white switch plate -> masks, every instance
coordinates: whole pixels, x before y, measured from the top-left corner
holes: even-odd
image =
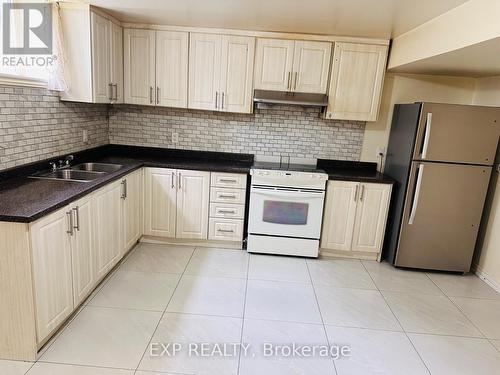
[[[176,144],[177,143],[179,142],[179,134],[177,133],[172,133],[172,143]]]
[[[82,141],[85,143],[89,142],[88,141],[88,132],[85,128],[82,132]]]

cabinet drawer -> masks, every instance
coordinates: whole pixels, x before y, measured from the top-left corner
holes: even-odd
[[[214,203],[210,203],[210,217],[228,218],[237,219],[244,219],[245,205],[234,204]]]
[[[242,241],[243,237],[243,220],[234,219],[214,218],[209,218],[209,240],[221,240],[238,241]]]
[[[235,188],[246,189],[246,185],[247,175],[245,174],[221,173],[223,172],[211,172],[211,186],[218,187],[230,187]]]
[[[229,203],[244,204],[245,200],[246,190],[215,187],[211,187],[210,196],[210,202],[223,203]]]

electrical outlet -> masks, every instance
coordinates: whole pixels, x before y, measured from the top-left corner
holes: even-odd
[[[88,141],[88,132],[85,128],[82,132],[82,141],[85,143],[89,142]]]
[[[176,144],[177,143],[179,142],[179,134],[177,133],[172,133],[172,143]]]

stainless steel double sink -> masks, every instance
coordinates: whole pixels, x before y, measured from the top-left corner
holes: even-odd
[[[73,166],[68,166],[54,171],[38,173],[29,177],[33,178],[44,179],[59,180],[83,182],[90,182],[102,176],[116,171],[123,167],[124,165],[107,163],[83,163]]]

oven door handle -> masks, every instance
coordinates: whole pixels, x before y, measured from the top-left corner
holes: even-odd
[[[292,191],[292,192],[280,190],[258,190],[252,187],[251,193],[262,195],[269,196],[276,198],[282,197],[287,198],[296,198],[300,199],[315,198],[321,198],[324,196],[324,192],[320,191],[316,192],[302,192],[298,191],[296,192]]]

